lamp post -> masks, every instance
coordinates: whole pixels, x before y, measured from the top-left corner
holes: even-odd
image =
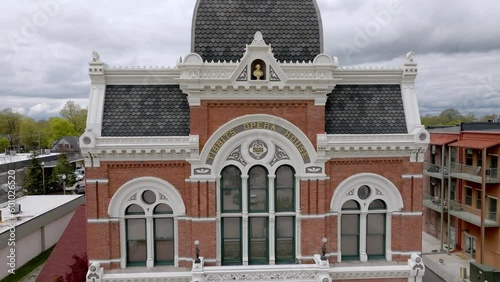
[[[321,260],[325,261],[326,259],[327,261],[326,252],[326,246],[327,238],[325,237],[323,238],[322,239],[322,244],[323,242],[321,249],[322,251]]]
[[[42,160],[41,164],[42,168],[42,179],[43,191],[44,189],[43,193],[45,194],[46,193],[45,188],[45,183],[44,170],[44,166],[45,164]]]
[[[200,263],[201,261],[199,257],[199,253],[200,253],[199,247],[198,247],[200,242],[198,241],[200,240],[195,240],[194,243],[195,247],[195,251],[196,255],[195,263]]]
[[[63,183],[63,193],[65,196],[65,185],[66,175],[64,174],[62,175]]]

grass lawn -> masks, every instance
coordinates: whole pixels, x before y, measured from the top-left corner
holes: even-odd
[[[1,282],[14,282],[19,281],[47,260],[51,253],[54,248],[55,247],[52,247],[31,260],[21,267],[20,268],[16,268],[15,273],[16,274],[11,274],[0,281]]]

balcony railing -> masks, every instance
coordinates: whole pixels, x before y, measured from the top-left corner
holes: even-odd
[[[450,206],[449,213],[454,216],[458,218],[462,219],[477,226],[481,226],[481,209],[475,209],[471,206],[459,203],[455,201],[450,201]],[[484,219],[485,227],[499,227],[498,218],[498,212],[488,212],[488,215]]]
[[[447,212],[448,209],[447,208],[446,204],[447,204],[446,200],[440,198],[440,197],[427,194],[424,193],[423,198],[424,203],[423,201],[424,206],[425,206],[439,212]]]
[[[476,182],[481,184],[482,180],[482,174],[483,172],[481,166],[471,166],[463,164],[455,163],[450,163],[450,172],[452,176],[458,178]],[[500,174],[498,168],[487,168],[485,172],[486,176],[486,183],[500,183]]]
[[[437,178],[442,178],[444,171],[444,175],[447,176],[449,170],[447,166],[439,165],[426,162],[424,164],[424,174]]]

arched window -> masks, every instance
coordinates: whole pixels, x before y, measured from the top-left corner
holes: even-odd
[[[234,213],[241,213],[242,210],[242,187],[241,172],[236,166],[228,166],[221,171],[221,207],[222,213],[230,213],[230,216],[224,216],[221,221],[222,223],[222,263],[225,265],[238,265],[242,263],[242,247],[241,224],[241,214],[235,216]]]
[[[125,214],[127,218],[126,221],[127,255],[127,264],[133,266],[146,266],[147,254],[146,220],[144,217],[145,213],[142,207],[136,204],[132,204],[127,207]]]
[[[158,204],[154,209],[153,215],[154,219],[154,243],[155,265],[174,265],[175,250],[174,235],[174,225],[173,212],[170,206],[166,204]]]
[[[381,259],[385,258],[385,254],[386,226],[386,205],[384,201],[378,199],[371,202],[369,206],[369,212],[367,216],[366,239],[367,243],[366,248],[368,259]]]
[[[351,193],[350,199],[345,202],[342,206],[341,213],[341,246],[342,260],[356,260],[360,259],[364,261],[371,259],[384,259],[386,254],[386,227],[387,208],[386,203],[380,199],[376,199],[371,187],[363,185],[357,189],[356,193]]]
[[[276,222],[275,251],[276,263],[295,263],[295,216],[290,216],[289,212],[295,212],[295,173],[292,167],[284,165],[278,168],[276,172],[275,187],[275,200]]]
[[[221,172],[220,191],[221,207],[221,264],[226,265],[234,264],[241,265],[243,261],[248,261],[248,264],[269,264],[272,257],[274,263],[295,263],[296,259],[295,248],[296,242],[295,173],[292,167],[286,165],[276,168],[275,177],[269,177],[269,171],[263,166],[257,165],[248,169],[248,176],[243,176],[238,168],[231,166],[225,167]],[[269,216],[274,213],[274,217]]]
[[[342,260],[358,260],[360,256],[359,246],[360,242],[360,206],[358,202],[354,200],[348,200],[342,207],[341,230],[341,246]]]
[[[150,190],[145,190],[140,195],[140,197],[136,204],[130,204],[125,211],[126,236],[127,244],[126,251],[127,261],[126,259],[127,266],[146,266],[148,257],[148,245],[151,244],[154,249],[152,253],[155,265],[174,265],[175,252],[174,231],[174,221],[172,208],[168,205],[164,203],[159,203],[159,199],[158,194]],[[152,207],[152,216],[146,216],[145,207]],[[153,224],[153,234],[149,234],[147,226]]]

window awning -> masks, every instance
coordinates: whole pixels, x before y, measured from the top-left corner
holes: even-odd
[[[449,144],[449,146],[450,146],[473,149],[483,149],[491,147],[500,144],[500,141],[496,140],[481,140],[475,139],[473,140],[462,140]]]
[[[431,134],[430,139],[430,144],[435,145],[444,145],[458,140],[458,136],[443,136],[435,135]]]

